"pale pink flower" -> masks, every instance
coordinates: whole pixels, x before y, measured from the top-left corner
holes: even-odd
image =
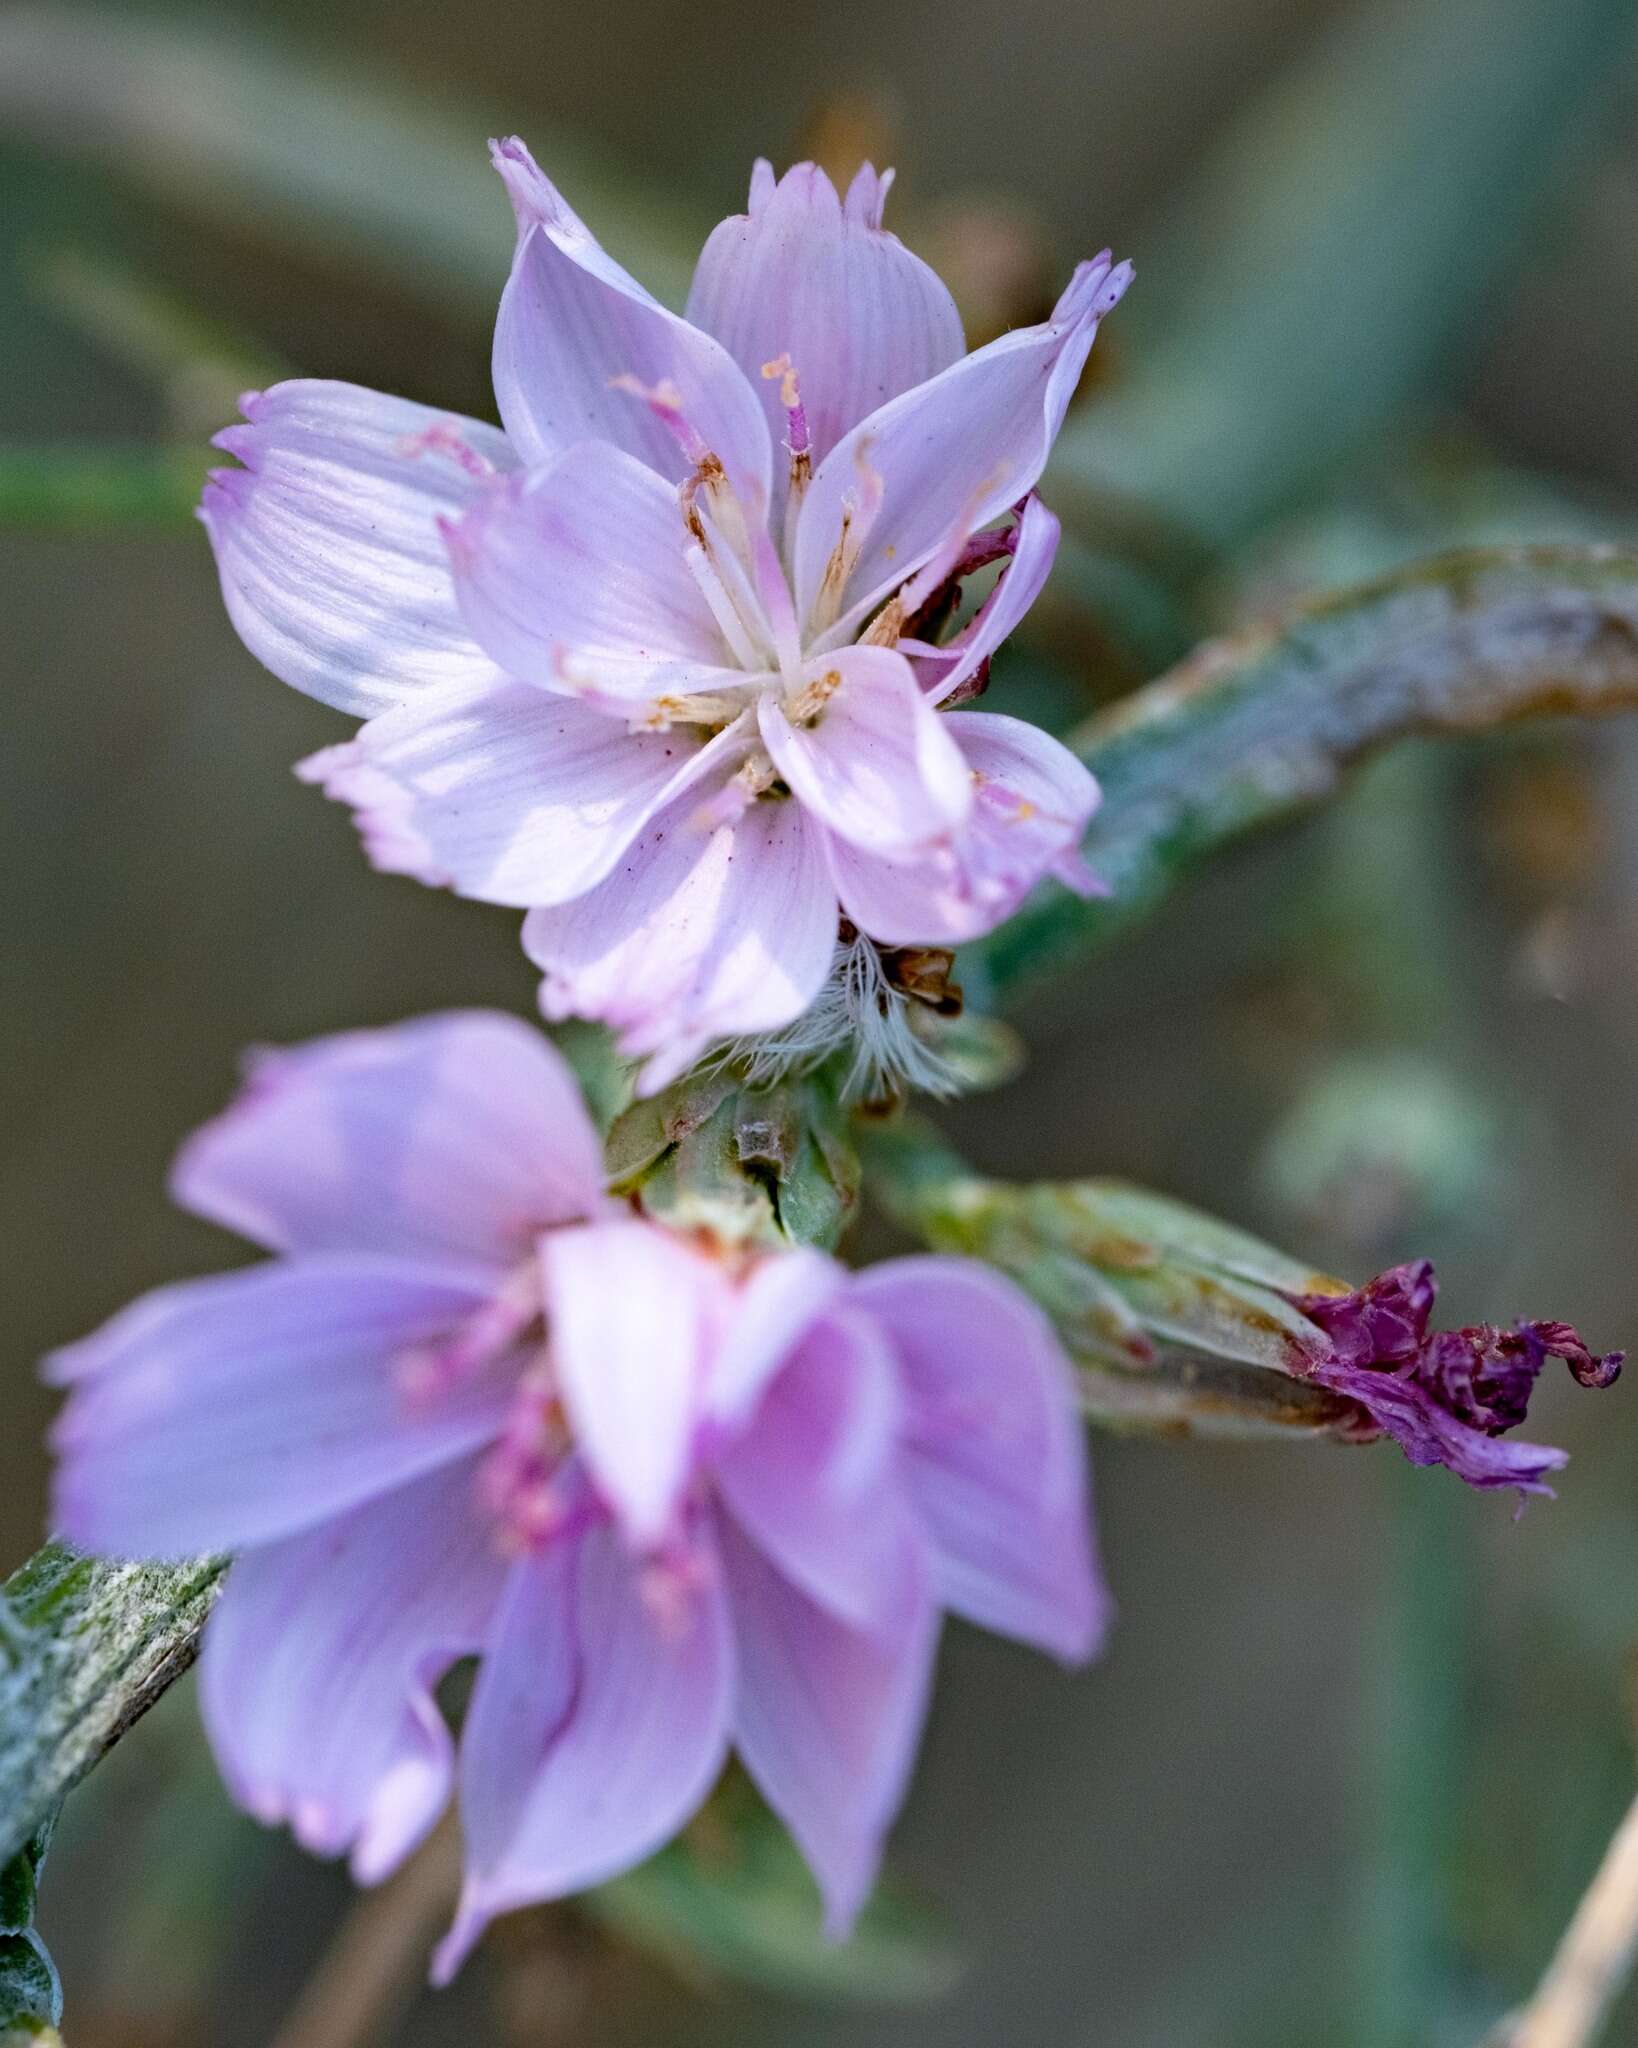
[[[504,432],[346,385],[297,381],[254,395],[218,442],[244,466],[214,472],[203,503],[231,615],[250,648],[287,682],[369,721],[353,741],[315,756],[301,772],[352,807],[376,865],[529,912],[524,943],[543,971],[546,1013],[604,1019],[658,1087],[716,1040],[779,1029],[806,1010],[830,974],[840,915],[884,945],[954,945],[992,928],[1048,872],[1085,887],[1076,849],[1098,795],[1091,776],[1060,744],[1018,719],[946,707],[967,697],[1046,579],[1060,529],[1033,492],[1097,329],[1132,275],[1105,255],[1080,266],[1050,319],[967,355],[950,293],[880,222],[890,178],[865,167],[842,198],[814,165],[754,173],[748,212],[721,223],[703,249],[685,319],[665,309],[603,251],[516,139],[494,146],[520,230],[495,334],[494,381]],[[981,609],[942,647],[924,637],[962,577],[999,558],[1007,565]]]
[[[760,1256],[670,1234],[604,1194],[599,1144],[565,1064],[536,1031],[501,1015],[473,1011],[333,1038],[261,1058],[240,1101],[186,1144],[173,1177],[177,1200],[276,1254],[263,1264],[151,1293],[48,1363],[72,1394],[57,1427],[56,1523],[73,1542],[124,1557],[240,1552],[205,1638],[201,1694],[208,1731],[235,1796],[321,1853],[348,1852],[361,1882],[384,1877],[426,1833],[458,1782],[468,1874],[457,1924],[436,1965],[446,1978],[495,1913],[597,1884],[660,1847],[703,1801],[732,1745],[813,1866],[838,1935],[864,1900],[913,1763],[944,1609],[1076,1661],[1094,1650],[1107,1612],[1091,1549],[1084,1453],[1067,1365],[1041,1313],[994,1272],[951,1258],[903,1258],[856,1275],[811,1250]],[[482,1658],[457,1756],[432,1689],[466,1654]]]

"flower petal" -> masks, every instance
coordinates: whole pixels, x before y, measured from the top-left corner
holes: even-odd
[[[697,466],[653,407],[621,382],[627,380],[667,397],[759,517],[768,502],[771,448],[759,398],[721,344],[663,307],[605,253],[515,137],[491,147],[494,160],[512,196],[520,238],[497,320],[493,364],[495,389],[502,420],[525,462],[539,464],[588,439],[612,443],[675,482]]]
[[[926,692],[929,703],[941,704],[1007,640],[1034,603],[1046,581],[1055,559],[1062,525],[1037,497],[1030,497],[1021,516],[1010,561],[972,621],[939,651],[948,665],[935,668],[936,679]]]
[[[553,1362],[577,1442],[598,1490],[615,1511],[632,1545],[653,1545],[670,1533],[690,1470],[695,1434],[704,1399],[713,1339],[729,1308],[728,1284],[720,1266],[655,1224],[632,1219],[554,1231],[542,1239],[541,1252]]]
[[[845,1283],[845,1271],[837,1261],[809,1247],[797,1247],[757,1263],[739,1290],[712,1361],[708,1399],[713,1420],[731,1430],[747,1421],[770,1378],[784,1366],[792,1351]]]
[[[687,533],[676,489],[643,463],[603,444],[581,441],[547,467],[514,478],[476,502],[448,538],[458,600],[470,629],[493,659],[513,676],[570,693],[629,702],[745,682],[685,561]]]
[[[313,1527],[470,1451],[500,1431],[508,1400],[507,1374],[486,1370],[453,1385],[434,1402],[415,1403],[403,1388],[403,1357],[454,1329],[484,1301],[454,1273],[439,1275],[383,1260],[340,1258],[271,1263],[166,1290],[162,1303],[138,1302],[79,1345],[57,1375],[79,1381],[52,1434],[58,1458],[52,1518],[68,1539],[93,1552],[115,1556],[178,1557],[268,1543]]]
[[[350,1849],[353,1875],[361,1883],[379,1882],[419,1842],[448,1802],[454,1747],[431,1690],[455,1659],[481,1649],[506,1568],[474,1506],[475,1460],[464,1459],[301,1535],[252,1551],[237,1561],[207,1630],[201,1668],[200,1704],[215,1754],[236,1799],[264,1823],[288,1822],[305,1848],[324,1856]]]
[[[935,1580],[942,1603],[983,1626],[1030,1642],[1066,1660],[1081,1661],[1095,1653],[1111,1611],[1093,1555],[1084,1438],[1075,1408],[1071,1370],[1045,1316],[1015,1286],[966,1260],[932,1256],[893,1260],[855,1277],[852,1303],[875,1319],[897,1354],[910,1407],[904,1454],[909,1488],[934,1543]]]
[[[639,1084],[645,1093],[665,1086],[717,1039],[776,1028],[802,1014],[830,972],[836,929],[836,897],[825,865],[820,833],[793,800],[755,800],[732,822],[713,824],[692,792],[654,817],[605,881],[569,905],[531,910],[523,929],[524,948],[545,973],[540,1001],[549,1019],[577,1015],[602,1021],[617,1033],[624,1053],[648,1059]]]
[[[700,257],[687,307],[688,319],[721,341],[760,394],[775,448],[791,445],[792,422],[781,396],[782,377],[764,369],[784,358],[794,376],[812,463],[817,465],[842,436],[877,408],[958,361],[964,348],[960,318],[949,292],[930,267],[880,226],[881,192],[855,181],[845,209],[827,175],[810,162],[789,169],[754,212],[730,217],[714,229]],[[775,461],[775,521],[786,492],[787,464]]]
[[[373,865],[476,899],[520,908],[571,900],[602,880],[653,812],[714,765],[710,751],[692,727],[632,732],[624,722],[526,683],[505,682],[499,688],[440,692],[369,723],[351,740],[311,756],[296,772],[351,808]]]
[[[462,1741],[461,1795],[468,1847],[468,1876],[455,1926],[436,1955],[433,1979],[447,1983],[491,1919],[502,1912],[601,1883],[664,1845],[702,1802],[725,1760],[734,1679],[732,1641],[712,1558],[703,1553],[700,1580],[661,1609],[644,1600],[639,1573],[616,1531],[604,1523],[515,1567],[473,1697]]]
[[[793,1836],[821,1886],[830,1936],[844,1937],[874,1882],[887,1829],[902,1800],[925,1717],[937,1638],[938,1614],[912,1549],[904,1554],[895,1628],[878,1632],[851,1628],[820,1607],[777,1571],[727,1513],[719,1514],[719,1541],[732,1611],[739,1675],[734,1711],[734,1742],[752,1778]]]
[[[172,1172],[172,1194],[181,1205],[274,1251],[380,1253],[472,1263],[481,1276],[526,1258],[541,1227],[596,1212],[603,1198],[602,1148],[568,1065],[539,1030],[500,1012],[469,1011],[438,1014],[382,1029],[342,1033],[258,1057],[240,1099],[186,1142]]]
[[[1033,488],[1041,473],[1102,316],[1117,303],[1132,275],[1127,264],[1113,270],[1106,255],[1081,266],[1048,322],[1008,333],[870,415],[836,445],[815,472],[800,513],[795,560],[798,616],[809,620],[842,536],[850,501],[856,526],[866,475],[878,480],[880,493],[839,594],[839,638],[927,561],[940,546],[989,524]]]
[[[852,843],[875,849],[903,850],[927,845],[961,826],[972,809],[972,785],[967,766],[944,722],[921,694],[905,656],[881,647],[852,647],[809,665],[802,697],[821,696],[821,708],[805,723],[794,723],[771,691],[758,701],[759,726],[770,755],[794,795],[826,828]]]
[[[900,1588],[914,1568],[904,1554],[921,1543],[901,1489],[896,1457],[902,1414],[895,1359],[868,1319],[832,1310],[810,1329],[767,1389],[746,1434],[717,1461],[716,1478],[733,1517],[781,1573],[837,1619],[863,1629],[892,1629],[902,1620]]]
[[[1000,925],[1047,874],[1079,889],[1091,886],[1076,851],[1099,798],[1097,783],[1076,757],[1050,736],[1023,721],[990,712],[937,714],[963,756],[975,795],[970,820],[951,843],[917,859],[892,859],[832,839],[827,853],[845,913],[862,930],[883,943],[959,945]]]
[[[241,400],[248,424],[225,429],[216,442],[244,466],[217,469],[206,486],[200,512],[215,551],[227,610],[246,645],[277,677],[325,703],[367,717],[427,688],[493,679],[493,669],[459,616],[438,519],[462,513],[479,493],[486,473],[509,470],[515,461],[504,436],[492,427],[344,383],[296,379]]]

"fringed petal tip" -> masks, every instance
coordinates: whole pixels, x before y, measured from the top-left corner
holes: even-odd
[[[1114,264],[1111,250],[1106,248],[1093,258],[1079,264],[1053,310],[1052,323],[1059,324],[1102,319],[1118,305],[1135,277],[1135,267],[1128,259]]]
[[[295,764],[294,772],[301,781],[319,787],[325,796],[349,807],[367,857],[378,872],[405,875],[431,887],[452,888],[456,878],[436,858],[431,844],[415,822],[415,796],[406,786],[374,765],[356,740],[325,748]]]
[[[515,135],[489,139],[490,162],[503,182],[512,204],[520,235],[538,223],[563,232],[584,232],[583,226],[540,167],[522,138]]]
[[[885,204],[896,175],[892,168],[880,173],[868,160],[861,165],[842,196],[826,170],[811,160],[802,160],[778,175],[767,158],[758,158],[752,168],[746,215],[755,220],[776,202],[819,213],[829,225],[840,226],[844,220],[872,230],[882,230]]]

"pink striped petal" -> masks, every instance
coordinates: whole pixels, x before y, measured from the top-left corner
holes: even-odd
[[[497,320],[493,365],[495,389],[502,420],[525,462],[540,465],[586,439],[611,443],[677,482],[697,464],[654,407],[620,383],[625,379],[664,397],[706,449],[718,456],[735,486],[759,512],[768,502],[771,450],[759,398],[721,344],[663,307],[605,253],[515,137],[492,146],[493,159],[512,196],[520,238]]]
[[[969,770],[946,725],[920,692],[905,656],[881,647],[846,648],[809,665],[804,674],[804,693],[822,697],[820,708],[805,722],[793,723],[777,696],[769,692],[757,704],[761,735],[779,772],[801,804],[832,832],[853,844],[876,850],[901,851],[926,845],[961,827],[973,806]]]
[[[458,600],[469,628],[488,653],[508,673],[552,689],[620,703],[743,684],[744,679],[684,558],[688,536],[676,489],[644,464],[604,444],[580,441],[548,467],[519,476],[478,500],[448,538]]]
[[[821,834],[794,800],[758,799],[728,823],[712,823],[695,790],[652,819],[605,881],[572,904],[532,910],[524,924],[524,948],[544,972],[541,1005],[551,1020],[573,1015],[602,1021],[617,1033],[623,1052],[646,1060],[640,1084],[645,1093],[664,1087],[717,1039],[776,1028],[804,1012],[829,972],[837,926],[836,896],[826,869]]]
[[[1093,1553],[1084,1442],[1075,1404],[1071,1369],[1046,1318],[1015,1286],[971,1262],[944,1257],[914,1257],[889,1262],[856,1276],[850,1300],[877,1321],[898,1356],[909,1405],[905,1453],[907,1483],[933,1541],[937,1590],[944,1605],[987,1628],[1028,1641],[1068,1661],[1081,1662],[1097,1649],[1111,1611]]]
[[[793,1247],[777,1258],[764,1260],[754,1267],[735,1298],[730,1319],[714,1352],[708,1393],[711,1416],[723,1429],[734,1431],[749,1418],[765,1388],[845,1283],[845,1271],[838,1262],[808,1247]]]
[[[432,1690],[454,1660],[481,1650],[506,1568],[474,1506],[475,1462],[469,1457],[299,1536],[251,1552],[237,1561],[207,1631],[201,1666],[200,1705],[216,1757],[237,1801],[265,1823],[288,1822],[305,1847],[324,1856],[350,1850],[354,1879],[371,1884],[388,1875],[425,1835],[449,1800],[454,1748]]]
[[[842,589],[836,637],[850,637],[855,625],[945,545],[989,524],[1035,487],[1102,317],[1117,303],[1132,275],[1128,265],[1112,268],[1106,255],[1081,267],[1048,322],[1008,333],[870,415],[842,439],[819,466],[805,497],[798,526],[795,567],[798,617],[809,619],[844,530],[844,515],[851,519],[858,549]],[[864,534],[856,531],[866,506]]]
[[[947,368],[963,354],[961,321],[949,292],[933,271],[880,225],[886,185],[866,166],[843,205],[825,172],[808,162],[790,169],[752,212],[727,218],[713,231],[701,255],[688,302],[688,319],[721,341],[760,394],[775,449],[791,446],[794,425],[781,394],[783,375],[764,368],[784,359],[794,376],[807,448],[815,466],[845,433],[882,405]],[[775,460],[775,521],[784,498],[789,463]]]
[[[172,1195],[182,1206],[274,1251],[380,1253],[468,1263],[485,1286],[496,1272],[527,1256],[541,1227],[596,1212],[603,1198],[602,1149],[568,1065],[540,1031],[504,1013],[475,1011],[430,1016],[383,1029],[345,1033],[260,1056],[238,1101],[184,1144],[172,1175]]]
[[[810,1329],[767,1389],[747,1432],[719,1458],[715,1472],[723,1498],[740,1526],[779,1571],[836,1619],[867,1630],[895,1629],[902,1621],[902,1585],[918,1568],[906,1555],[922,1543],[900,1486],[896,1452],[902,1418],[894,1358],[869,1319],[833,1310]]]
[[[594,1483],[634,1546],[653,1546],[671,1531],[690,1470],[696,1432],[705,1401],[711,1345],[729,1309],[729,1287],[721,1267],[676,1237],[634,1218],[554,1231],[542,1239],[541,1250],[553,1362],[575,1437]]]
[[[1041,880],[1049,875],[1083,891],[1091,885],[1077,851],[1099,797],[1096,781],[1063,745],[1026,722],[987,712],[937,714],[960,751],[972,781],[974,800],[968,824],[946,845],[924,856],[894,860],[833,839],[827,850],[837,890],[847,914],[862,931],[887,944],[961,944],[1002,924]]]
[[[520,908],[569,901],[602,880],[655,810],[712,768],[715,758],[692,727],[632,732],[624,722],[526,683],[503,682],[495,688],[437,693],[369,723],[352,740],[326,749],[298,765],[298,774],[350,808],[373,865],[473,898]]]
[[[244,466],[213,471],[199,509],[215,550],[226,608],[246,645],[280,679],[328,704],[366,717],[428,688],[493,680],[493,667],[460,618],[438,521],[464,512],[490,475],[509,470],[515,460],[504,436],[492,427],[344,383],[297,379],[242,399],[248,424],[227,428],[216,440]]]
[[[906,1551],[891,1599],[896,1616],[893,1628],[868,1632],[850,1627],[796,1589],[725,1512],[719,1516],[719,1540],[732,1613],[739,1674],[732,1731],[738,1752],[772,1809],[787,1825],[819,1882],[830,1936],[844,1938],[874,1882],[886,1833],[906,1790],[926,1712],[939,1620],[915,1551]]]
[[[725,1761],[735,1664],[726,1611],[710,1553],[701,1552],[699,1579],[660,1607],[644,1599],[639,1573],[617,1533],[605,1523],[514,1568],[463,1732],[460,1774],[468,1875],[455,1925],[434,1959],[434,1981],[448,1982],[492,1918],[507,1910],[589,1888],[642,1860],[672,1836],[702,1802]]]
[[[404,1391],[404,1357],[446,1336],[484,1299],[452,1274],[357,1257],[271,1263],[168,1290],[164,1314],[136,1305],[79,1345],[55,1373],[78,1383],[52,1434],[58,1456],[52,1520],[68,1539],[95,1553],[131,1557],[179,1557],[264,1544],[302,1532],[459,1457],[499,1433],[510,1393],[502,1372],[474,1373],[433,1402],[417,1403]]]

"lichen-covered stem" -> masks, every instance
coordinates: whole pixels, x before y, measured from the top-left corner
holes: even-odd
[[[20,1568],[0,1587],[0,1867],[17,1852],[66,1793],[193,1660],[204,1620],[215,1598],[226,1565],[220,1559],[195,1560],[175,1565],[123,1564],[91,1559],[53,1541]]]

